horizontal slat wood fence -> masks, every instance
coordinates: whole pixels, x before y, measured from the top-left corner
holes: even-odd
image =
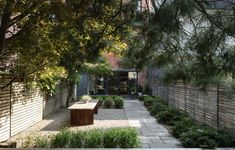
[[[67,89],[64,83],[57,86],[56,93],[50,96],[45,94],[38,89],[30,89],[24,84],[20,82],[13,82],[7,87],[0,91],[0,142],[4,141],[36,123],[62,107],[65,107],[66,100],[67,94]],[[0,81],[0,88],[8,83],[7,82]]]
[[[11,108],[10,101],[10,87],[7,87],[7,88],[0,90],[0,141],[3,141],[8,139],[9,137],[10,139],[10,112]],[[0,87],[4,86],[5,84],[6,83],[2,82],[0,83]]]
[[[208,125],[215,128],[225,128],[230,130],[235,131],[235,93],[230,91],[224,86],[214,87],[216,86],[210,86],[203,90],[202,90],[197,87],[189,85],[184,84],[183,82],[178,82],[167,86],[158,80],[157,82],[151,83],[152,90],[152,94],[156,96],[160,96],[164,100],[170,105],[174,107],[178,108],[184,111],[192,118],[200,122]]]

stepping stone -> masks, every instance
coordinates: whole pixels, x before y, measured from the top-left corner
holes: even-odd
[[[159,137],[163,140],[175,140],[176,138],[172,136],[161,136]]]
[[[181,148],[181,146],[177,144],[161,144],[155,143],[151,143],[149,144],[150,148]]]
[[[142,143],[142,148],[152,148],[148,145],[150,144],[145,143],[143,145]]]
[[[162,141],[166,144],[180,144],[180,142],[178,140],[174,139],[167,139],[169,140],[164,140]]]

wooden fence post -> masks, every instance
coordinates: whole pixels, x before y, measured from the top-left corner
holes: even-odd
[[[184,108],[185,113],[186,111],[186,99],[187,89],[186,82],[185,84],[185,94],[184,101],[185,99]]]
[[[12,82],[10,85],[10,128],[9,133],[10,131],[10,137],[12,137]]]

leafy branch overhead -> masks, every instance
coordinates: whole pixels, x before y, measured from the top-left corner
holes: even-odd
[[[77,1],[58,0],[52,1],[42,0],[38,1],[32,0],[15,1],[12,0],[0,1],[0,24],[0,64],[7,64],[1,70],[2,74],[12,77],[12,81],[16,79],[21,79],[22,81],[31,80],[38,82],[43,89],[54,89],[54,79],[59,76],[56,68],[63,68],[66,72],[68,85],[72,85],[79,80],[79,73],[85,63],[95,63],[103,51],[111,51],[120,54],[122,50],[126,49],[125,33],[128,33],[130,27],[128,24],[130,19],[132,8],[130,4],[125,4],[118,0],[104,1],[99,1],[93,0],[85,1],[81,0]],[[109,70],[105,65],[101,65],[102,70]],[[50,74],[51,71],[55,73]]]
[[[133,24],[137,33],[132,35],[132,39],[135,39],[134,42],[138,41],[135,45],[131,40],[128,44],[130,47],[128,52],[126,52],[124,60],[136,68],[137,67],[142,68],[145,64],[164,70],[165,74],[161,76],[162,80],[171,82],[177,80],[184,80],[185,82],[194,83],[199,86],[206,86],[212,83],[217,84],[226,81],[231,82],[232,73],[234,73],[235,49],[234,43],[235,39],[234,29],[235,25],[235,1],[227,0],[209,1],[187,0],[173,0],[155,1],[151,1],[152,6],[149,9],[143,8],[141,13],[137,15]]]

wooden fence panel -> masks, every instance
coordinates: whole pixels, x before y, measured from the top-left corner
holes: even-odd
[[[219,91],[219,123],[219,127],[223,128],[227,128],[233,130],[235,130],[235,93],[228,93],[226,88],[221,87]]]
[[[197,120],[208,125],[216,128],[217,126],[217,90],[215,86],[215,88],[211,87],[205,90],[207,91],[202,91],[199,89],[198,88],[199,94],[199,99],[198,103],[196,115],[197,116],[196,120]]]
[[[215,128],[226,128],[235,131],[235,93],[230,91],[223,86],[220,87],[219,92],[216,86],[210,86],[204,91],[195,86],[185,85],[181,82],[178,82],[169,86],[168,87],[161,83],[159,83],[157,88],[158,90],[158,95],[165,100],[163,101],[168,101],[168,104],[175,107],[185,111],[190,117],[200,122],[208,125]]]
[[[38,122],[42,120],[43,104],[43,97],[40,91],[38,90],[28,90],[26,89],[24,84],[15,82],[12,85],[12,104],[11,123],[11,134],[12,136],[20,132]]]
[[[169,86],[168,89],[169,89],[168,92],[169,96],[168,94],[168,104],[170,105],[174,105],[173,101],[174,103],[175,93],[175,89],[173,85],[171,86]]]
[[[185,85],[181,82],[175,85],[175,99],[174,97],[175,101],[175,107],[176,107],[182,110],[185,110],[185,105],[186,107],[185,102]]]
[[[10,139],[10,108],[11,110],[10,101],[10,86],[1,90],[0,91],[0,142],[7,140],[9,137]],[[4,83],[0,84],[0,88],[1,87],[5,84],[2,84]]]

